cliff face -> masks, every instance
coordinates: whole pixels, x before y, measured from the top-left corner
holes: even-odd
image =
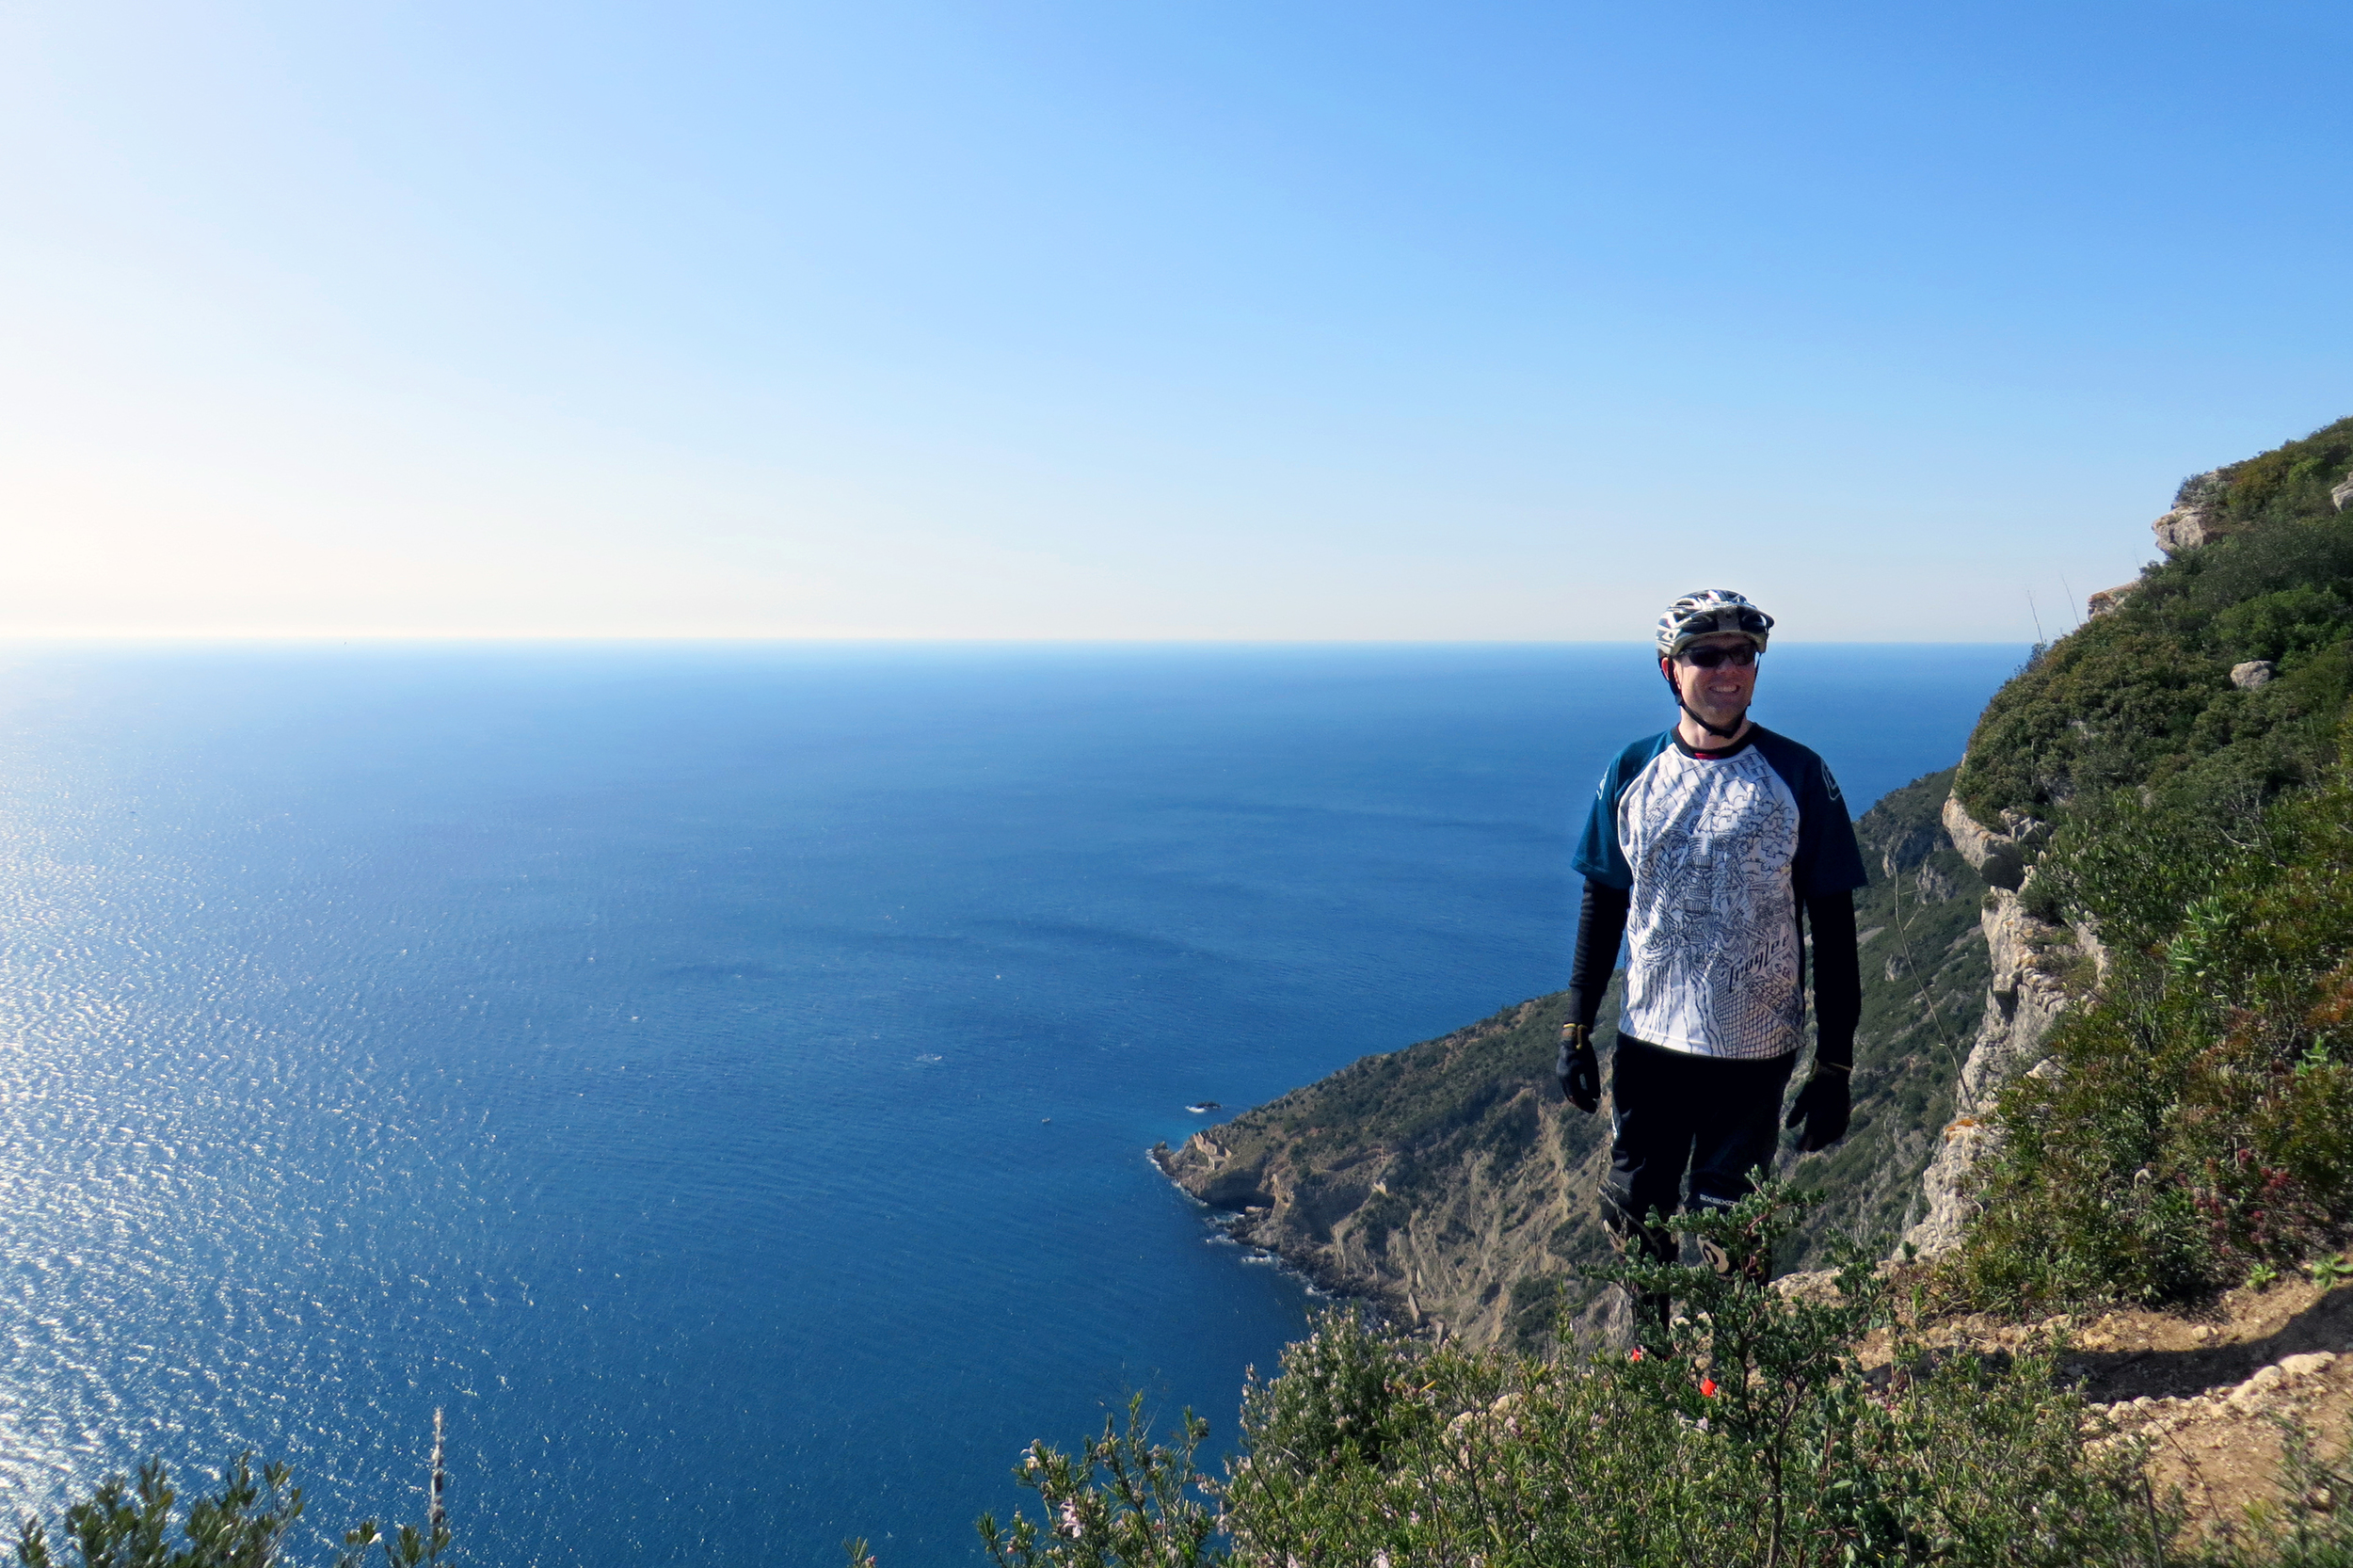
[[[2066,978],[2074,960],[2094,944],[2065,927],[2039,919],[2027,910],[2017,892],[1995,887],[1987,896],[1981,920],[1991,971],[1984,1009],[1955,1088],[1952,1119],[1944,1128],[1923,1176],[1918,1220],[1905,1231],[1903,1241],[1926,1257],[1956,1246],[1971,1211],[1972,1172],[1995,1150],[1999,1135],[1992,1115],[2000,1091],[2018,1073],[2038,1064],[2037,1049],[2071,999]]]
[[[2066,924],[2057,919],[2067,901],[2035,886],[2054,824],[2111,792],[2136,792],[2145,806],[2166,792],[2252,824],[2284,795],[2309,785],[2353,683],[2342,529],[2319,526],[2353,479],[2334,480],[2353,460],[2353,419],[2276,450],[2186,480],[2151,531],[2168,560],[2128,585],[2093,596],[2091,623],[2050,648],[1989,703],[1941,816],[1951,841],[1993,888],[1982,916],[1991,972],[1985,1005],[1956,1087],[1953,1114],[1923,1179],[1921,1211],[1904,1240],[1929,1256],[1955,1248],[1976,1208],[1975,1189],[2003,1143],[1993,1113],[2001,1092],[2021,1074],[2054,1074],[2044,1042],[2066,1011],[2099,991],[2111,958],[2081,914]]]
[[[1395,1320],[1481,1344],[1548,1331],[1565,1265],[1604,1254],[1588,1195],[1605,1155],[1602,1122],[1564,1106],[1551,1073],[1564,997],[1536,999],[1446,1036],[1359,1063],[1154,1155],[1173,1180],[1205,1202],[1229,1212],[1236,1239],[1273,1252],[1326,1288],[1373,1301]]]

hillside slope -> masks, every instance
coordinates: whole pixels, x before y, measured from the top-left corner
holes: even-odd
[[[2106,607],[1996,693],[1975,732],[1945,820],[2000,884],[1996,984],[1962,1085],[1968,1121],[1929,1173],[1929,1249],[1951,1249],[1945,1284],[1962,1298],[2024,1312],[2100,1300],[2187,1301],[2322,1258],[2353,1240],[2353,904],[2344,875],[2353,857],[2353,419],[2189,480],[2153,529],[2169,557],[2100,600]]]

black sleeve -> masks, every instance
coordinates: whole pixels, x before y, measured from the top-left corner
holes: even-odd
[[[1587,878],[1584,885],[1568,1000],[1567,1020],[1592,1027],[1615,967],[1630,908],[1630,893]]]
[[[1854,1033],[1860,1016],[1860,973],[1851,892],[1842,890],[1807,898],[1804,904],[1812,935],[1815,1009],[1817,1026],[1817,1064],[1851,1067]]]

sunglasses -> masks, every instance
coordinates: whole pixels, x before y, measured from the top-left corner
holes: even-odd
[[[1711,670],[1727,664],[1738,668],[1747,668],[1754,665],[1758,651],[1753,645],[1735,648],[1705,647],[1686,649],[1675,656],[1678,661],[1693,667]]]

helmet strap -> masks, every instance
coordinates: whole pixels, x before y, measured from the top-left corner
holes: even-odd
[[[1721,728],[1711,723],[1683,702],[1678,693],[1676,705],[1706,732],[1721,739],[1729,740],[1738,734],[1746,721],[1746,708],[1737,714],[1731,726]]]
[[[1678,708],[1705,732],[1720,739],[1729,740],[1738,734],[1746,721],[1746,709],[1736,714],[1730,727],[1718,727],[1690,708],[1682,698],[1679,685],[1670,668],[1662,667],[1661,673],[1674,695]],[[1673,655],[1667,656],[1668,664],[1673,663]]]

